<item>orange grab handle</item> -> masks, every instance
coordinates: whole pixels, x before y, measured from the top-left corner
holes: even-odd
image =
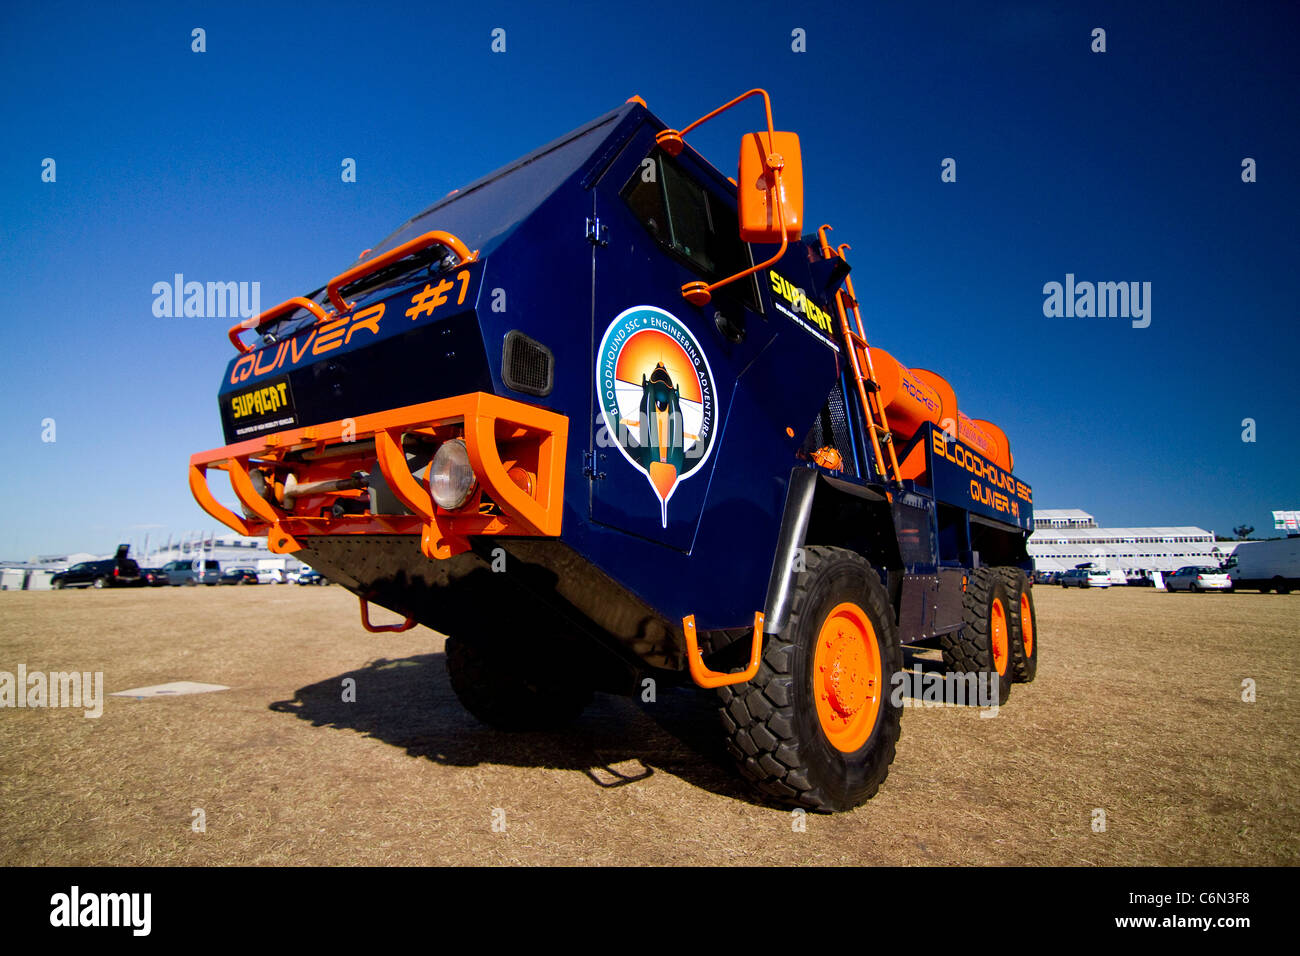
[[[370,623],[368,612],[369,601],[365,596],[359,596],[361,620],[364,629],[371,633],[403,632],[415,627],[418,622],[408,615],[402,623],[387,625],[375,625]]]
[[[228,333],[230,340],[239,352],[247,353],[253,350],[239,339],[242,332],[258,328],[262,325],[300,308],[305,309],[313,314],[319,322],[327,317],[324,309],[314,301],[303,297],[293,297],[255,317],[244,320],[231,328]]]
[[[764,618],[763,612],[756,612],[755,617],[750,660],[746,668],[735,673],[725,673],[710,670],[704,663],[702,652],[698,644],[694,615],[689,615],[683,619],[683,630],[687,647],[689,672],[695,683],[702,688],[714,688],[747,682],[757,674],[761,662]]]
[[[477,259],[477,251],[471,252],[461,240],[446,231],[435,230],[423,234],[371,260],[364,261],[331,279],[327,286],[327,294],[331,303],[339,313],[347,312],[352,306],[345,302],[340,293],[340,289],[364,277],[431,246],[440,245],[447,247],[457,256],[459,264]]]

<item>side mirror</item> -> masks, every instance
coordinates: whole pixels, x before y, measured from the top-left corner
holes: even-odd
[[[784,223],[784,237],[792,242],[798,241],[802,233],[803,181],[800,145],[797,133],[779,131],[772,134],[773,140],[769,145],[769,133],[763,132],[750,133],[741,140],[738,169],[738,195],[739,229],[742,240],[753,243],[778,243],[782,241],[782,223]],[[781,187],[779,197],[777,192],[769,160],[778,163]],[[776,210],[780,203],[781,213]]]

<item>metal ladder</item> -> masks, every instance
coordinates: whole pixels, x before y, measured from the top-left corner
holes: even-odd
[[[867,418],[867,426],[878,474],[889,481],[898,482],[900,473],[898,462],[884,407],[881,403],[872,365],[869,345],[866,341],[858,301],[854,292],[851,278],[846,275],[843,286],[836,291],[836,304],[842,334],[861,405]],[[846,242],[833,250],[825,234],[833,228],[823,224],[817,232],[823,257],[828,259],[838,256],[847,262],[846,252],[850,247]],[[854,325],[850,327],[848,315],[851,309]]]

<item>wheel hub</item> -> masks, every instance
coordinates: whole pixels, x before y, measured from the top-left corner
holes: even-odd
[[[838,714],[849,718],[860,710],[874,691],[874,680],[869,674],[867,655],[860,636],[847,634],[841,627],[834,637],[826,642],[826,649],[829,661],[823,676],[828,701]]]
[[[993,661],[996,670],[999,675],[1005,674],[1009,655],[1008,644],[1008,630],[1006,613],[1001,600],[994,600],[991,609],[991,637]]]
[[[851,753],[862,747],[869,739],[878,719],[882,704],[882,661],[874,629],[867,613],[854,602],[844,602],[831,609],[821,627],[815,646],[811,687],[818,719],[822,730],[829,742],[841,752]]]
[[[1025,655],[1030,658],[1033,654],[1033,643],[1034,639],[1033,628],[1033,617],[1028,596],[1022,593],[1020,600],[1020,615],[1023,647]]]

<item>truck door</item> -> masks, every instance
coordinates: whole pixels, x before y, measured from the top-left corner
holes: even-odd
[[[689,552],[709,489],[715,455],[736,378],[773,337],[764,318],[756,280],[750,276],[720,290],[706,307],[691,306],[680,293],[683,283],[728,277],[752,265],[750,249],[739,237],[734,198],[713,171],[699,167],[688,152],[674,159],[651,145],[638,151],[633,143],[603,178],[593,200],[601,234],[594,256],[593,317],[594,406],[591,451],[591,520]]]

